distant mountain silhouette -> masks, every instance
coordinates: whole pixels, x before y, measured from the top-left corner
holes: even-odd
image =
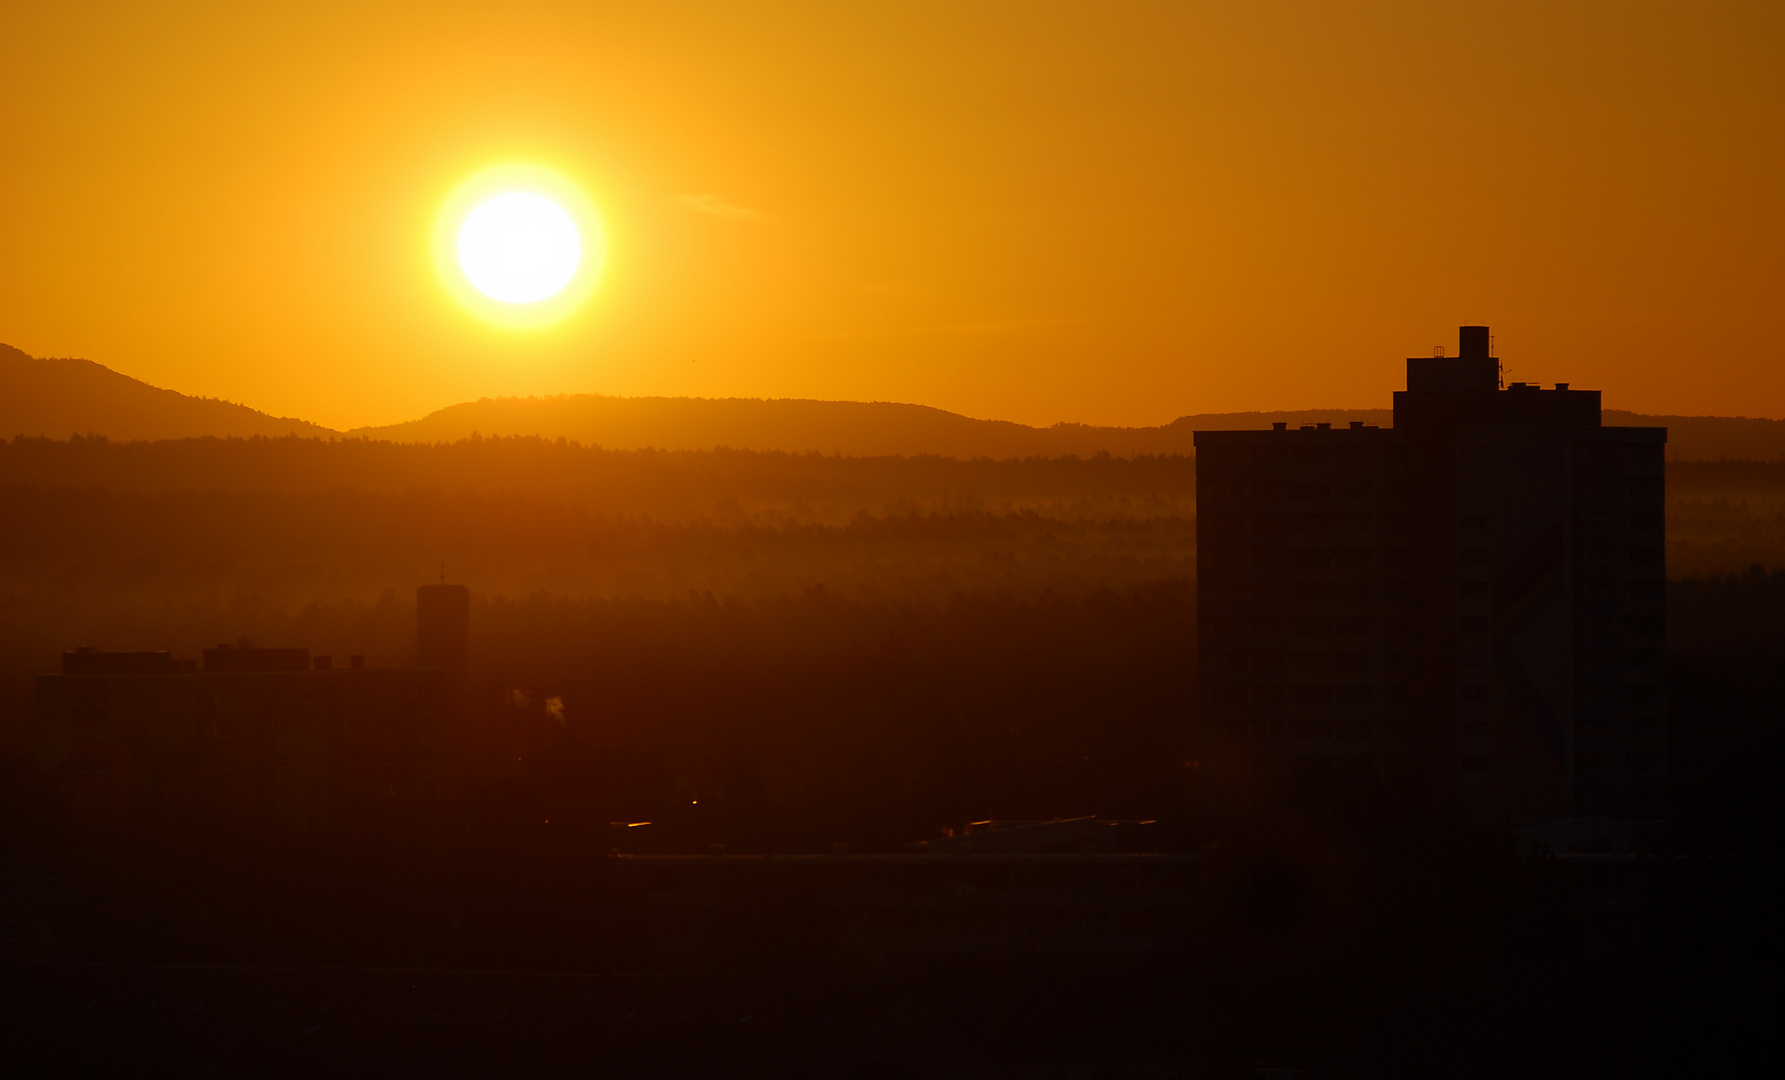
[[[716,447],[857,455],[931,454],[961,458],[1084,455],[1106,452],[1116,455],[1192,453],[1192,433],[1199,428],[1268,427],[1271,421],[1387,423],[1387,410],[1209,414],[1185,417],[1165,426],[1126,428],[1064,423],[1042,429],[1007,421],[974,419],[935,408],[915,404],[784,399],[628,398],[587,394],[537,398],[487,399],[451,406],[409,423],[351,430],[348,435],[396,441],[449,442],[477,434],[562,437],[611,449],[708,449]]]
[[[977,419],[917,404],[783,399],[626,397],[582,394],[539,398],[488,398],[447,407],[410,422],[351,430],[348,436],[398,442],[454,442],[474,435],[560,437],[610,449],[698,450],[716,448],[844,454],[1005,458],[1192,453],[1193,431],[1268,428],[1273,422],[1392,425],[1389,409],[1280,411],[1194,414],[1157,427],[1102,427],[1065,422],[1044,429],[1007,421]],[[0,344],[0,437],[95,434],[118,440],[257,435],[327,437],[341,433],[306,421],[273,417],[240,405],[159,389],[86,360],[39,360]],[[1670,430],[1669,457],[1674,460],[1785,460],[1785,420],[1647,415],[1607,409],[1602,416],[1606,425],[1667,426]]]
[[[975,419],[923,405],[782,399],[631,398],[586,394],[536,398],[497,398],[454,405],[408,423],[352,430],[350,436],[405,442],[452,442],[474,434],[560,437],[612,449],[708,449],[721,446],[737,449],[807,451],[853,455],[930,454],[965,458],[1082,455],[1191,454],[1194,431],[1268,428],[1272,423],[1344,425],[1353,421],[1388,427],[1394,421],[1390,409],[1308,410],[1193,414],[1158,427],[1100,427],[1069,422],[1041,428],[1005,421]],[[1785,460],[1785,421],[1739,417],[1657,416],[1607,409],[1602,414],[1605,425],[1669,427],[1669,458],[1676,460]]]
[[[330,436],[338,433],[302,420],[273,417],[245,406],[215,399],[196,398],[146,384],[93,362],[79,359],[37,359],[11,346],[0,344],[0,439],[21,435],[66,439],[72,435],[98,434],[119,441],[218,436]]]

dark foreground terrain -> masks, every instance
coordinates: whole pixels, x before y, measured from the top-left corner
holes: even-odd
[[[9,528],[0,538],[0,643],[5,739],[0,778],[0,1072],[7,1075],[1230,1076],[1650,1076],[1759,1074],[1784,1007],[1779,777],[1785,769],[1785,572],[1752,568],[1779,544],[1777,466],[1673,467],[1670,791],[1626,839],[1603,850],[1547,855],[1522,834],[1480,830],[1394,776],[1306,784],[1233,806],[1197,782],[1192,466],[1182,459],[956,462],[762,455],[616,455],[527,440],[398,451],[298,441],[117,445],[19,441],[0,456]],[[321,829],[294,830],[252,795],[175,783],[165,761],[125,747],[98,802],[35,768],[33,678],[75,645],[196,653],[240,635],[389,667],[411,662],[415,587],[444,561],[473,592],[464,727],[433,795],[340,806]],[[1108,847],[972,859],[907,848],[984,820],[1082,817],[1113,820]]]

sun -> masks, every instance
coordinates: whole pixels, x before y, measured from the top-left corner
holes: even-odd
[[[519,329],[556,323],[578,308],[593,290],[602,268],[605,241],[598,213],[580,187],[561,174],[537,166],[512,165],[483,170],[460,185],[442,204],[435,223],[435,265],[444,285],[469,311],[487,321]]]
[[[465,275],[478,291],[495,300],[513,304],[533,304],[556,295],[574,278],[581,258],[580,234],[568,213],[548,199],[532,192],[519,191],[500,194],[478,205],[466,218],[458,239],[458,260]]]

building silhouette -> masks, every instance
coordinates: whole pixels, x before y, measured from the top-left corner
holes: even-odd
[[[107,652],[84,648],[63,653],[62,671],[36,678],[36,765],[77,812],[98,818],[124,814],[151,789],[205,799],[228,812],[266,815],[302,832],[320,830],[334,821],[426,798],[440,789],[467,658],[469,593],[463,586],[427,585],[418,589],[417,636],[420,665],[406,668],[368,668],[357,654],[343,668],[302,648],[258,648],[246,639],[202,651],[202,664],[163,652]]]
[[[463,674],[467,664],[469,651],[469,592],[466,586],[441,583],[418,586],[417,592],[417,666],[429,668],[438,668],[456,674]]]
[[[1214,784],[1240,789],[1333,772],[1408,773],[1488,822],[1531,822],[1641,813],[1665,774],[1664,428],[1601,427],[1599,392],[1516,383],[1503,388],[1486,327],[1462,327],[1459,355],[1408,359],[1407,388],[1394,394],[1394,426],[1197,432],[1200,722],[1204,761]]]

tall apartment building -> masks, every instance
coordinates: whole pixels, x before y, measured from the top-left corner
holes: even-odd
[[[1601,427],[1599,392],[1515,383],[1503,389],[1486,327],[1464,327],[1458,356],[1408,359],[1407,389],[1394,394],[1394,427],[1198,432],[1199,715],[1204,761],[1218,784],[1241,785],[1329,771],[1409,772],[1487,821],[1532,822],[1637,811],[1664,774],[1664,429]]]

